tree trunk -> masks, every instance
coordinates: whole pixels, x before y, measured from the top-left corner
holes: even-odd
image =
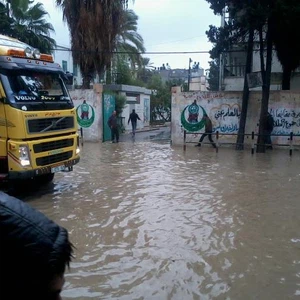
[[[83,75],[83,80],[81,89],[90,89],[90,87],[91,77],[88,75]]]
[[[111,65],[110,63],[106,65],[106,84],[111,84],[112,82],[112,74],[111,69]]]
[[[290,90],[290,84],[292,72],[293,71],[289,68],[284,67],[283,69],[282,80],[282,90]]]
[[[273,45],[273,41],[271,31],[272,33],[270,18],[268,21],[268,30],[266,36],[267,50],[266,65],[266,69],[264,73],[262,69],[263,82],[261,107],[259,125],[259,133],[257,143],[257,153],[264,153],[266,149],[265,144],[265,128],[264,128],[266,121],[268,110],[269,96],[270,92],[271,74],[272,62],[273,48],[272,50]],[[263,59],[264,49],[260,49],[261,59]],[[262,34],[260,34],[260,39],[262,38]]]
[[[243,150],[244,148],[244,137],[246,122],[248,104],[249,96],[249,87],[248,83],[247,74],[251,72],[252,68],[253,46],[254,30],[250,29],[249,33],[247,49],[246,68],[245,67],[244,86],[243,91],[242,106],[240,120],[236,146],[236,150]]]

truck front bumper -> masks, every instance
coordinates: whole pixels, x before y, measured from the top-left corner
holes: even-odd
[[[8,175],[8,179],[11,180],[19,180],[28,179],[45,174],[53,173],[53,169],[60,170],[62,168],[56,169],[58,166],[63,168],[66,171],[70,171],[72,170],[74,165],[78,163],[80,159],[78,156],[77,158],[62,162],[53,166],[47,166],[40,168],[32,170],[20,171],[9,171]]]

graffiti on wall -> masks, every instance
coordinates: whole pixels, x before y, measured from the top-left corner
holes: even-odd
[[[83,103],[76,108],[77,120],[78,124],[82,127],[86,128],[90,127],[93,123],[95,118],[95,113],[94,108],[90,105],[86,103],[86,100],[83,100]]]
[[[186,130],[192,132],[196,132],[201,130],[205,125],[204,115],[208,115],[212,121],[213,127],[213,132],[218,131],[222,133],[237,133],[239,128],[240,108],[239,104],[221,104],[212,108],[210,104],[205,107],[198,105],[196,99],[192,104],[185,106],[181,114],[181,126]]]
[[[291,131],[295,134],[300,134],[300,109],[278,108],[271,108],[269,113],[273,116],[274,122],[274,128],[272,133],[275,134],[290,134]]]
[[[148,98],[144,98],[144,122],[146,123],[150,121],[150,99]]]
[[[235,103],[236,104],[222,104],[218,106],[211,109],[211,115],[213,122],[214,126],[213,131],[214,129],[214,132],[218,131],[222,133],[237,133],[239,128],[239,124],[240,112],[241,110],[239,104]]]

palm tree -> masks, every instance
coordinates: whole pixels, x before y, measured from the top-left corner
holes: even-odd
[[[133,69],[137,66],[142,66],[143,60],[141,53],[145,52],[144,42],[142,37],[137,31],[138,27],[137,25],[138,17],[133,10],[125,10],[124,13],[123,21],[120,27],[120,30],[117,36],[116,50],[122,54],[127,54],[128,58]]]
[[[110,73],[112,68],[115,74],[117,72],[119,78],[128,77],[128,78],[137,76],[137,72],[143,65],[143,58],[141,54],[145,52],[144,42],[142,37],[137,31],[138,27],[137,25],[138,17],[133,10],[123,10],[122,24],[120,25],[119,32],[116,38],[116,47],[115,51],[117,52],[108,63],[106,66],[106,83],[111,83],[112,77]],[[127,79],[123,84],[129,84]],[[125,74],[119,74],[121,72]]]
[[[6,5],[0,1],[0,34],[8,35],[8,33],[10,30],[10,26],[11,24],[10,19],[8,15],[8,11]]]
[[[62,8],[63,12],[63,18],[67,23],[70,31],[71,39],[71,46],[74,63],[78,64],[83,77],[83,83],[82,88],[89,88],[91,80],[96,72],[101,76],[106,66],[110,63],[113,51],[116,47],[116,37],[120,29],[122,22],[123,12],[129,0],[56,0],[56,4]]]
[[[8,19],[10,23],[10,28],[6,30],[2,30],[1,33],[11,36],[20,40],[34,47],[39,49],[43,53],[52,53],[56,45],[55,40],[50,37],[50,33],[54,33],[54,29],[51,23],[46,21],[45,16],[49,14],[45,11],[42,3],[33,4],[33,1],[29,0],[10,0],[10,7],[9,12],[10,16]],[[4,1],[1,2],[5,3]]]

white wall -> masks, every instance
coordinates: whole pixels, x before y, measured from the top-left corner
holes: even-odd
[[[187,120],[188,113],[188,109],[184,110],[196,100],[197,104],[203,108],[211,119],[213,124],[213,128],[214,132],[218,131],[223,134],[237,134],[239,126],[239,119],[241,111],[242,93],[240,92],[181,92],[179,87],[172,88],[172,114],[171,135],[172,143],[179,145],[183,144],[183,134],[185,129],[181,121],[182,113]],[[273,117],[275,122],[274,127],[273,134],[288,135],[292,132],[300,135],[300,92],[282,91],[274,91],[270,93],[269,110]],[[261,92],[251,92],[249,101],[247,118],[245,132],[249,134],[253,131],[258,134],[258,127],[261,102]],[[272,136],[273,143],[285,144],[289,145],[289,136]],[[197,142],[205,128],[192,134],[187,134],[187,142]],[[237,135],[220,135],[220,142],[235,142]],[[245,138],[245,144],[250,145],[251,141],[250,137]],[[300,144],[300,137],[294,137],[295,144]],[[200,109],[198,121],[202,119],[202,112]]]
[[[76,108],[77,108],[83,103],[84,99],[89,106],[90,104],[90,116],[93,108],[95,114],[95,118],[93,124],[87,128],[83,128],[84,141],[88,141],[97,142],[102,140],[103,132],[102,125],[103,121],[102,110],[102,93],[91,89],[89,90],[74,90],[69,92]],[[80,113],[80,109],[78,109],[79,115]]]

